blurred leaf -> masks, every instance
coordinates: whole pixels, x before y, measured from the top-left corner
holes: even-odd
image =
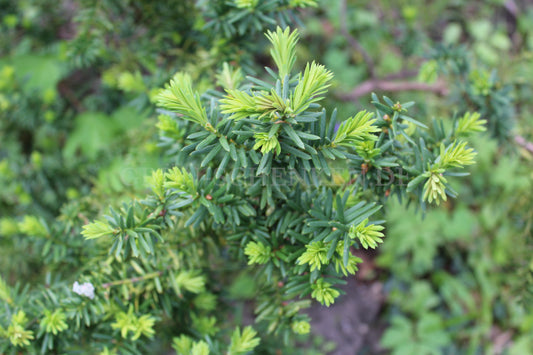
[[[106,114],[99,112],[86,112],[79,115],[75,118],[75,128],[67,140],[63,153],[66,159],[74,159],[77,150],[92,160],[96,159],[98,153],[109,145],[113,136],[113,132],[116,128],[115,124]]]

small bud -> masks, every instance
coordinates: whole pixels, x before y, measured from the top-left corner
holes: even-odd
[[[392,108],[394,108],[392,109],[398,112],[402,111],[402,107],[400,103],[398,102],[395,104],[394,104]]]
[[[208,200],[212,200],[214,198],[209,194],[207,195],[206,196],[207,201]]]

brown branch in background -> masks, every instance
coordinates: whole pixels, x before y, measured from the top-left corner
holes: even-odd
[[[346,16],[347,10],[347,0],[341,0],[340,7],[340,19],[339,17],[340,24],[340,28],[343,35],[352,47],[358,51],[362,56],[367,66],[368,72],[369,70],[370,77],[374,78],[375,76],[374,64],[372,59],[368,53],[361,45],[349,32],[347,24],[347,20]]]
[[[518,135],[514,137],[515,142],[520,146],[528,151],[532,154],[533,154],[533,143],[527,141],[524,137]]]
[[[142,276],[130,278],[129,279],[121,280],[114,281],[102,284],[103,289],[104,288],[108,288],[114,286],[131,283],[134,283],[161,276],[163,274],[163,271],[153,272]]]
[[[404,91],[422,91],[431,92],[443,96],[447,95],[449,91],[444,82],[438,80],[436,83],[430,84],[420,82],[404,81],[392,81],[381,79],[372,79],[364,82],[357,86],[350,92],[343,94],[338,94],[338,98],[344,101],[349,101],[356,100],[362,96],[367,95],[375,91],[387,91],[391,92]]]
[[[389,74],[383,77],[382,80],[394,80],[405,79],[417,76],[418,74],[418,70],[403,70],[405,71],[400,71],[395,73]]]

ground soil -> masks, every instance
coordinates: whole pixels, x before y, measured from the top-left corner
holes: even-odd
[[[383,305],[383,285],[379,282],[365,282],[359,281],[351,277],[343,288],[346,294],[342,296],[329,308],[319,305],[313,306],[308,312],[312,320],[312,327],[313,333],[321,336],[337,345],[334,351],[327,355],[345,355],[382,354],[387,353],[378,345],[385,326],[379,318]]]

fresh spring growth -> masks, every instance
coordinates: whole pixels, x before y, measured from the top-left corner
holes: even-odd
[[[239,327],[234,331],[231,337],[231,342],[227,354],[230,355],[243,355],[248,353],[258,346],[260,342],[260,338],[256,337],[257,333],[251,326],[248,326],[243,329],[241,334]]]
[[[61,309],[57,309],[53,312],[46,309],[44,312],[44,316],[41,320],[41,325],[40,323],[41,328],[45,330],[46,333],[51,333],[54,335],[67,329],[68,329],[68,324],[64,321],[66,320],[66,316]]]
[[[234,0],[235,6],[242,9],[247,8],[247,9],[251,9],[255,8],[258,4],[259,0]]]
[[[89,224],[84,225],[81,234],[87,239],[95,239],[114,234],[115,230],[107,223],[103,221],[96,221]]]
[[[9,305],[11,305],[13,301],[12,297],[11,296],[11,292],[9,287],[5,281],[1,276],[0,278],[0,300],[7,303]]]
[[[155,169],[157,170],[153,171],[151,176],[146,179],[148,185],[151,189],[157,196],[160,200],[164,198],[165,191],[164,186],[164,174],[162,170],[163,169]]]
[[[311,327],[308,321],[296,321],[291,324],[291,326],[292,330],[297,334],[308,334],[310,331]]]
[[[177,355],[209,355],[209,346],[205,341],[201,340],[195,343],[191,338],[183,334],[178,337],[173,338],[172,348],[175,350]]]
[[[290,6],[293,7],[303,7],[301,8],[310,7],[317,7],[318,5],[316,0],[290,0]]]
[[[30,340],[34,340],[33,331],[24,329],[28,321],[26,315],[24,311],[21,310],[14,314],[11,319],[11,323],[8,328],[6,332],[7,337],[9,337],[11,344],[18,347],[22,347],[30,345]]]
[[[226,90],[233,90],[237,89],[244,78],[242,72],[241,68],[234,68],[230,66],[227,62],[225,62],[221,71],[216,77],[217,81],[217,85],[219,85]]]
[[[18,225],[16,221],[10,218],[1,218],[0,221],[0,235],[8,237],[16,234],[20,231]]]
[[[484,119],[480,119],[480,114],[476,112],[470,113],[472,112],[466,112],[463,117],[458,120],[456,126],[456,134],[461,135],[469,134],[475,132],[482,132],[486,130],[485,124],[488,122]]]
[[[437,205],[439,205],[441,200],[446,201],[447,197],[445,192],[447,180],[442,174],[443,170],[441,169],[434,172],[428,172],[423,175],[428,175],[428,178],[424,186],[424,191],[423,200],[432,203],[434,200]]]
[[[446,147],[441,143],[440,150],[440,154],[435,161],[434,167],[445,169],[455,167],[461,168],[467,165],[471,165],[475,163],[474,159],[477,154],[473,148],[466,148],[467,142],[455,141]]]
[[[248,256],[249,260],[248,263],[249,265],[254,264],[265,264],[269,261],[272,256],[271,250],[270,246],[265,246],[264,244],[255,242],[250,242],[245,246],[244,254]]]
[[[256,142],[253,148],[255,150],[260,148],[262,153],[265,154],[273,150],[275,150],[277,156],[281,151],[281,147],[276,135],[271,135],[267,132],[257,132],[253,134]]]
[[[162,92],[161,91],[158,97],[158,103],[162,106],[172,110],[182,115],[182,118],[199,124],[205,127],[208,127],[208,121],[206,112],[200,101],[200,95],[192,90],[192,80],[189,74],[179,72],[174,77]]]
[[[313,61],[311,64],[307,63],[303,75],[300,79],[291,96],[291,108],[294,115],[298,114],[308,109],[312,103],[322,100],[324,95],[327,91],[333,78],[333,73],[325,68],[326,67]]]
[[[316,269],[320,270],[322,265],[328,263],[327,253],[329,248],[321,241],[316,242],[312,242],[311,244],[306,245],[306,251],[296,260],[300,264],[304,264],[308,263],[311,267],[311,271],[314,271]]]
[[[339,291],[331,287],[331,284],[326,282],[320,277],[315,283],[311,285],[312,291],[313,289],[311,296],[323,305],[328,307],[334,303],[336,297],[340,295]]]
[[[165,189],[175,189],[181,192],[187,193],[191,195],[196,195],[196,188],[194,182],[193,176],[184,169],[181,169],[177,167],[174,167],[164,174],[165,180],[163,185]]]
[[[33,216],[27,216],[18,224],[18,229],[23,233],[27,235],[35,236],[40,237],[46,237],[48,234],[46,228],[37,217]]]
[[[187,270],[188,271],[181,271],[175,278],[175,282],[180,294],[181,294],[181,289],[185,289],[187,291],[194,293],[201,293],[205,288],[205,277],[201,276],[199,272]]]
[[[80,284],[76,281],[73,285],[73,292],[77,293],[79,295],[87,297],[91,299],[94,299],[95,295],[94,290],[95,292],[95,289],[91,282],[86,282],[82,284]]]
[[[353,239],[357,238],[363,247],[366,249],[370,248],[374,249],[379,245],[377,244],[383,242],[384,233],[379,232],[384,229],[384,226],[372,224],[368,225],[369,220],[367,218],[358,225],[357,226],[351,225],[349,232],[350,237]]]
[[[201,293],[194,298],[193,302],[195,307],[201,310],[207,311],[211,311],[215,309],[217,304],[217,299],[215,295],[211,293],[206,292],[202,293]]]
[[[282,80],[291,72],[296,60],[296,47],[299,37],[299,33],[296,29],[291,33],[288,27],[284,30],[278,27],[275,32],[268,31],[266,35],[273,46],[271,53],[272,57],[278,68],[279,75]]]
[[[131,340],[136,340],[142,335],[151,338],[155,333],[153,326],[155,322],[155,318],[148,315],[144,315],[138,318],[134,313],[133,307],[131,304],[127,312],[119,312],[116,316],[116,322],[110,325],[114,329],[119,329],[122,337],[126,339],[130,331],[132,334]]]
[[[180,137],[180,133],[178,125],[176,121],[171,117],[167,115],[159,115],[158,118],[158,122],[156,125],[162,135],[169,136],[172,138],[176,138],[176,139]]]
[[[194,329],[203,335],[214,336],[220,329],[216,325],[216,318],[214,317],[201,316],[197,316],[192,312],[191,317],[192,325]]]
[[[251,116],[260,115],[264,110],[259,107],[257,103],[260,99],[259,95],[251,94],[235,89],[226,89],[227,95],[220,101],[221,107],[221,112],[224,114],[231,114],[231,119],[238,120]]]
[[[348,262],[345,266],[343,258],[344,254],[344,242],[338,242],[336,249],[336,253],[339,255],[335,259],[335,268],[336,272],[342,272],[344,276],[348,276],[348,274],[354,275],[358,269],[357,265],[362,262],[362,259],[351,254],[351,252],[348,256]]]
[[[117,84],[118,88],[126,92],[140,93],[146,91],[146,87],[141,74],[138,70],[134,73],[128,72],[122,72],[118,77]]]
[[[365,111],[361,111],[354,116],[342,122],[338,128],[333,144],[338,145],[351,146],[358,143],[368,141],[375,141],[377,138],[373,133],[377,132],[381,129],[374,125],[376,119],[373,119],[373,114]]]

